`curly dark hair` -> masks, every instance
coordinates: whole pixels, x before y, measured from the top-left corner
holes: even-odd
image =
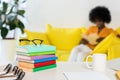
[[[95,19],[99,19],[106,23],[110,23],[111,19],[111,15],[109,10],[107,10],[109,9],[103,6],[99,6],[94,8],[90,11],[89,16],[89,20],[94,23],[95,23]]]

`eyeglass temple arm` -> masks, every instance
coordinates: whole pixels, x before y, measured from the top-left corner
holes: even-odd
[[[20,43],[22,41],[29,41],[31,40],[25,39],[19,39]]]
[[[34,40],[38,40],[41,41],[40,46],[43,42],[44,41],[39,39],[35,39],[31,41],[36,45],[37,45],[34,41]]]
[[[31,41],[36,45],[37,45],[33,40]]]
[[[39,40],[41,41],[40,46],[43,42],[43,40]]]

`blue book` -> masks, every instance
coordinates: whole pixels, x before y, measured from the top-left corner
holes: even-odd
[[[32,53],[37,53],[35,52],[39,53],[37,52],[43,52],[41,53],[46,52],[50,52],[54,51],[55,52],[56,51],[56,47],[55,46],[47,45],[41,44],[43,45],[27,45],[21,46],[17,46],[16,51],[19,52],[29,53],[27,54]]]
[[[57,60],[57,59],[56,55],[55,57],[44,58],[42,59],[34,60],[30,60],[18,59],[18,61],[26,62],[31,63],[37,63],[44,62],[48,61]]]

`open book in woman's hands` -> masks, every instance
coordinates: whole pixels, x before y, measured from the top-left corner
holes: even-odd
[[[81,36],[85,39],[88,40],[90,44],[95,45],[99,42],[95,41],[100,37],[95,33],[94,34],[86,35],[85,34]]]

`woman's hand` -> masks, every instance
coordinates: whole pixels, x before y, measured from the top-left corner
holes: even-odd
[[[120,34],[118,34],[117,37],[120,38]]]
[[[99,38],[95,41],[99,43],[100,42],[105,38]]]
[[[81,44],[88,44],[89,42],[89,41],[83,38],[80,43]]]

